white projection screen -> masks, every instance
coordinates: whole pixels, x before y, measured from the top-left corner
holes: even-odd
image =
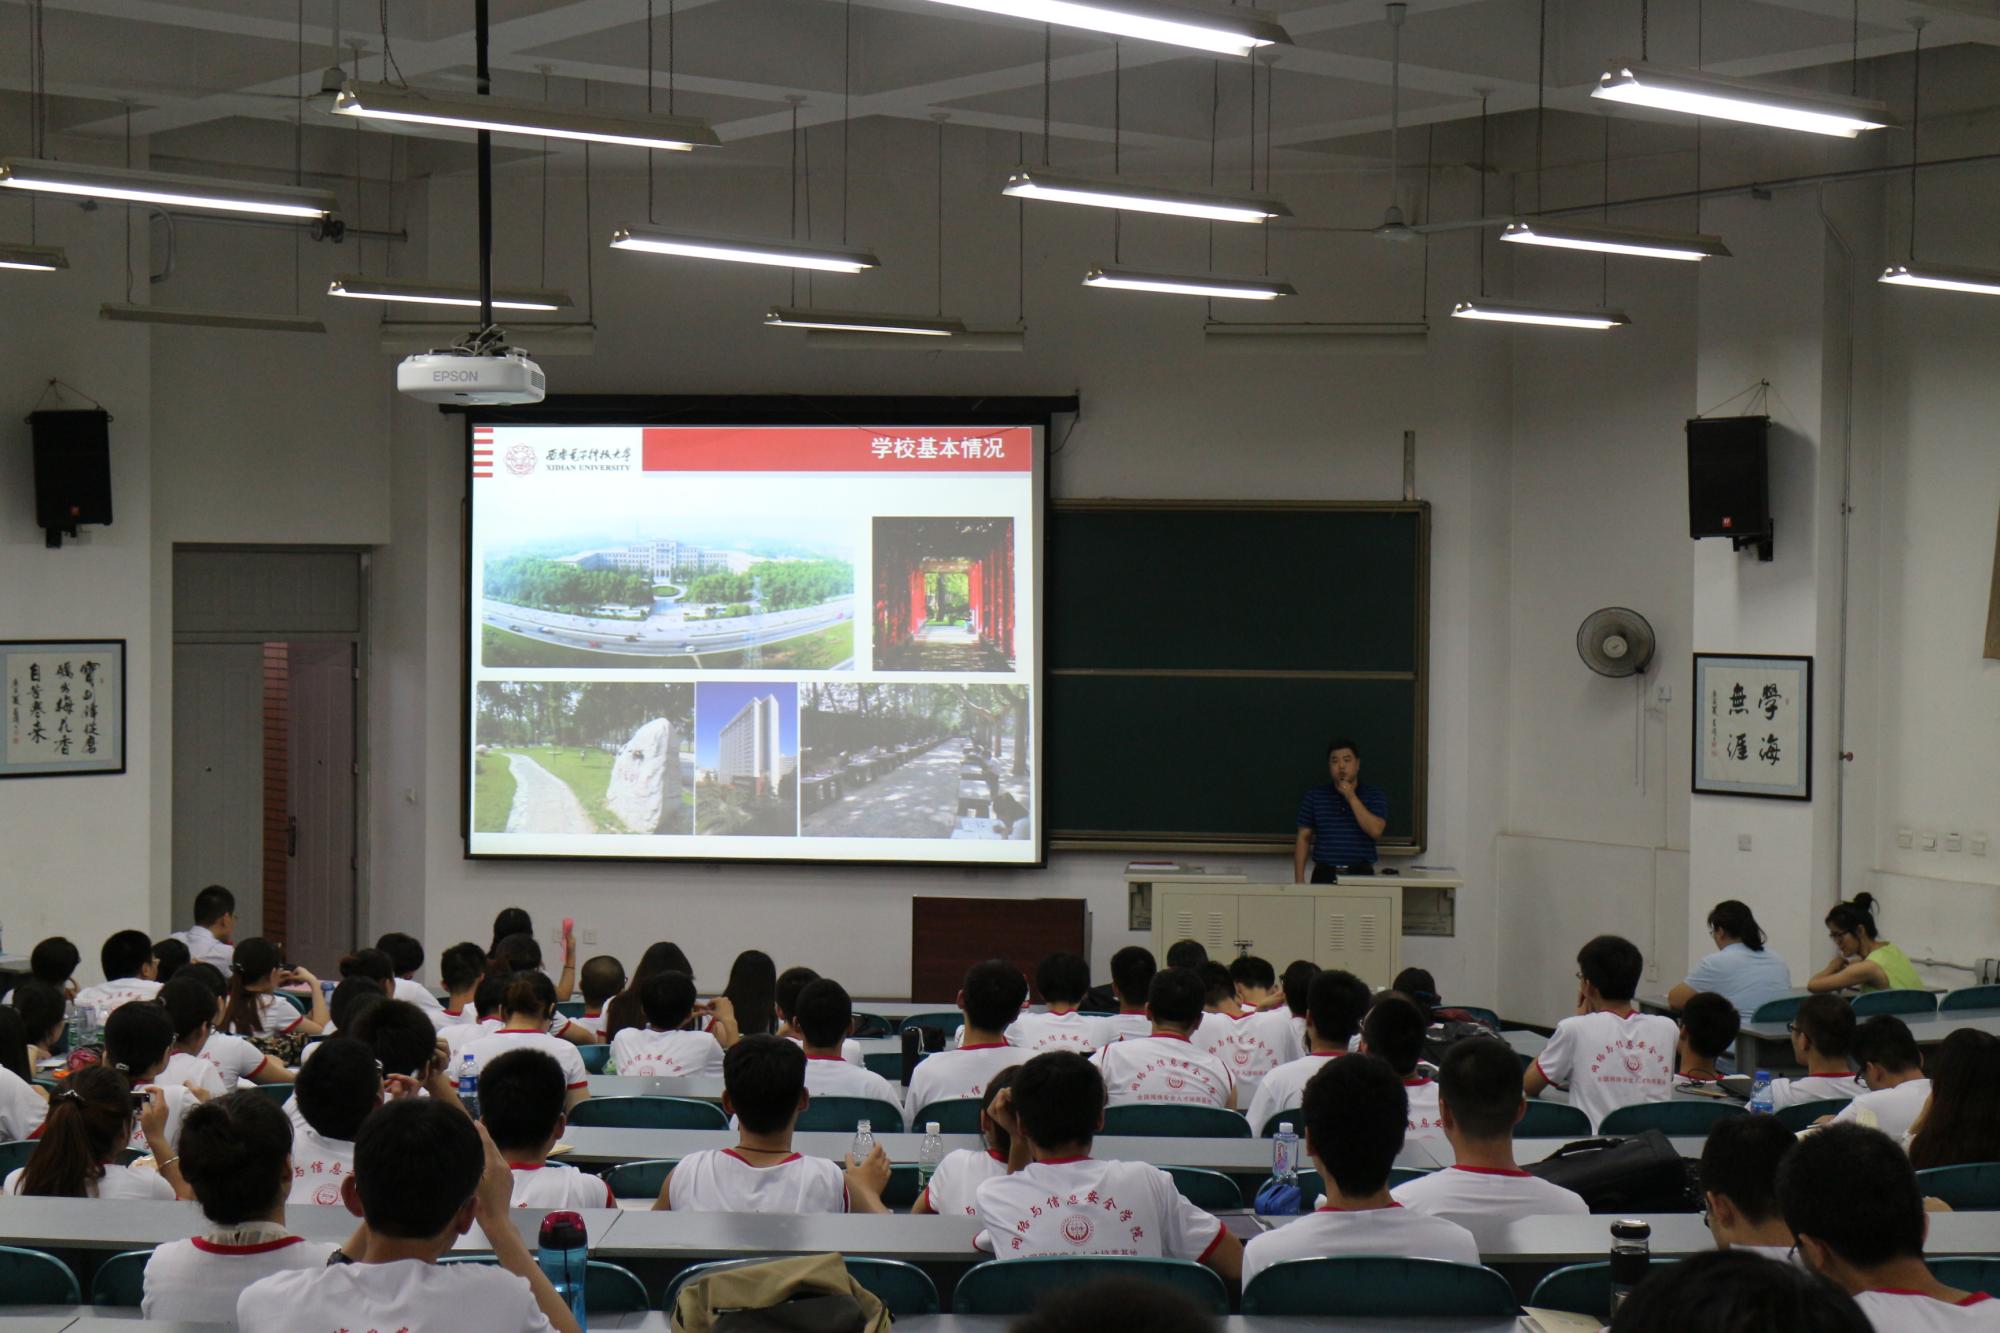
[[[600,408],[580,420],[470,415],[465,820],[467,856],[1038,865],[1044,863],[1040,602],[1046,413],[1015,424],[896,421],[892,424],[653,424],[645,415],[609,422]]]

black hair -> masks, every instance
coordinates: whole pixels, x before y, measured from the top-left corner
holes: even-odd
[[[165,1062],[176,1035],[174,1022],[158,1001],[130,1001],[117,1007],[105,1021],[103,1061],[113,1069],[136,1082],[158,1070]]]
[[[1211,960],[1203,963],[1195,970],[1203,985],[1205,1005],[1218,1005],[1234,996],[1234,984],[1228,967],[1219,962]]]
[[[1106,1102],[1106,1091],[1101,1071],[1085,1057],[1075,1052],[1051,1051],[1033,1057],[1018,1067],[1013,1080],[1012,1102],[1021,1132],[1032,1144],[1044,1149],[1092,1142],[1100,1126]]]
[[[506,986],[502,1000],[502,1009],[505,1015],[517,1014],[534,1015],[545,1021],[553,1018],[556,1012],[557,999],[553,981],[544,973],[537,970],[516,971],[506,978]]]
[[[19,983],[12,992],[12,1005],[20,1014],[28,1041],[39,1045],[56,1026],[66,1021],[66,1001],[60,987],[31,977]]]
[[[18,1195],[54,1197],[88,1197],[94,1183],[102,1178],[105,1164],[128,1144],[133,1122],[131,1084],[124,1076],[102,1063],[79,1070],[52,1095],[44,1123],[17,1186]]]
[[[1864,935],[1871,939],[1877,938],[1878,932],[1875,917],[1878,901],[1871,893],[1861,892],[1851,900],[1838,903],[1827,913],[1823,923],[1843,933]]]
[[[1427,1024],[1423,1012],[1407,996],[1391,991],[1378,996],[1362,1021],[1362,1038],[1370,1054],[1384,1060],[1401,1079],[1413,1075],[1422,1052]]]
[[[778,976],[774,992],[774,1003],[779,1013],[789,1019],[795,1019],[798,998],[807,985],[819,978],[819,974],[811,968],[799,966],[787,969]]]
[[[1857,1065],[1865,1069],[1868,1064],[1877,1064],[1890,1073],[1902,1073],[1919,1070],[1923,1064],[1921,1052],[1908,1027],[1901,1019],[1892,1014],[1873,1015],[1857,1025],[1852,1045],[1852,1056]]]
[[[1318,965],[1308,960],[1296,960],[1286,967],[1280,978],[1286,1004],[1293,1016],[1303,1018],[1310,1011],[1310,989],[1313,981],[1321,971]]]
[[[185,942],[171,935],[153,943],[151,956],[155,966],[155,980],[163,982],[169,980],[183,967],[191,961],[191,955]]]
[[[192,961],[177,973],[177,977],[190,977],[199,980],[210,989],[215,997],[219,998],[228,994],[228,979],[220,968],[213,964],[205,961]]]
[[[1372,1055],[1353,1055],[1330,1061],[1306,1084],[1301,1105],[1309,1152],[1317,1157],[1341,1192],[1350,1197],[1371,1196],[1384,1188],[1407,1131],[1408,1099],[1401,1079],[1384,1060]]]
[[[1604,999],[1615,1002],[1629,1001],[1633,997],[1644,970],[1643,957],[1638,947],[1624,938],[1612,935],[1599,935],[1585,944],[1577,956],[1578,966],[1584,980],[1593,985]]]
[[[400,977],[412,977],[423,968],[426,956],[423,946],[414,936],[401,932],[387,932],[379,938],[375,947],[389,958],[395,974]]]
[[[2000,1160],[2000,1038],[1970,1028],[1953,1031],[1940,1045],[1930,1064],[1931,1085],[1929,1106],[1909,1145],[1909,1161],[1920,1169]]]
[[[1171,945],[1167,951],[1165,966],[1170,967],[1180,967],[1197,968],[1208,961],[1207,950],[1201,943],[1191,938],[1184,938]]]
[[[367,1008],[388,1001],[380,981],[367,976],[349,976],[342,979],[335,987],[328,1000],[329,1013],[335,1028],[344,1032],[356,1024]]]
[[[530,1151],[542,1148],[555,1135],[564,1110],[566,1094],[565,1076],[559,1063],[544,1051],[520,1047],[489,1060],[477,1078],[482,1121],[497,1147],[503,1150]]]
[[[100,965],[106,981],[137,977],[152,958],[152,940],[145,932],[137,930],[123,930],[112,933],[104,942],[100,951]]]
[[[752,949],[743,951],[734,960],[722,995],[731,1001],[739,1032],[748,1036],[775,1032],[775,996],[776,968],[770,956],[762,951]]]
[[[216,1018],[216,994],[202,978],[190,975],[178,975],[162,987],[156,998],[171,1020],[175,1043],[184,1043],[206,1024],[212,1026]]]
[[[1073,953],[1055,952],[1044,957],[1036,967],[1035,986],[1045,1002],[1076,1005],[1081,1002],[1090,989],[1090,968],[1087,960]]]
[[[1156,972],[1151,981],[1147,995],[1147,1005],[1154,1023],[1190,1028],[1200,1022],[1205,998],[1205,991],[1200,976],[1191,969],[1170,967]]]
[[[625,987],[626,975],[623,965],[616,957],[609,955],[597,955],[585,961],[579,971],[577,980],[580,992],[587,1005],[602,1006]]]
[[[1329,742],[1327,748],[1327,758],[1331,759],[1336,752],[1343,749],[1347,750],[1355,755],[1358,760],[1362,755],[1357,745],[1352,739],[1345,737],[1337,737]]]
[[[1702,1190],[1727,1198],[1750,1223],[1761,1224],[1779,1218],[1778,1181],[1781,1165],[1799,1139],[1772,1115],[1744,1115],[1721,1118],[1712,1125],[1699,1160],[1699,1177]]]
[[[1819,994],[1807,997],[1800,1005],[1793,1021],[1793,1027],[1808,1038],[1821,1054],[1830,1058],[1846,1059],[1852,1047],[1857,1022],[1849,1001],[1840,995]]]
[[[1331,1044],[1343,1049],[1358,1031],[1371,1003],[1372,997],[1367,985],[1351,973],[1341,969],[1329,969],[1319,973],[1312,981],[1309,993],[1308,1013],[1313,1032],[1320,1042]]]
[[[646,982],[641,993],[642,1004],[648,1025],[660,1031],[678,1030],[689,1018],[697,997],[693,980],[685,973],[670,971],[655,975]]]
[[[341,958],[338,967],[341,977],[345,979],[361,977],[377,982],[378,989],[394,980],[398,969],[389,954],[377,948],[363,948]]]
[[[483,1020],[492,1017],[503,1009],[507,988],[507,977],[489,974],[481,979],[474,992],[473,1003],[476,1019]]]
[[[505,974],[539,970],[544,962],[540,945],[533,936],[525,933],[515,933],[502,938],[495,945],[489,960],[489,969]]]
[[[1718,931],[1756,951],[1763,951],[1766,941],[1766,934],[1758,924],[1750,907],[1739,900],[1724,900],[1713,907],[1707,918],[1707,925],[1713,931]]]
[[[1779,1168],[1777,1192],[1785,1223],[1795,1236],[1817,1239],[1850,1266],[1870,1269],[1900,1258],[1920,1257],[1924,1250],[1925,1220],[1922,1199],[1911,1162],[1897,1143],[1879,1130],[1839,1122],[1798,1140]]]
[[[1121,948],[1111,958],[1110,966],[1113,988],[1126,1006],[1143,1005],[1147,1000],[1152,979],[1158,969],[1157,961],[1149,949],[1137,945]]]
[[[1252,955],[1242,955],[1230,962],[1225,970],[1233,983],[1265,989],[1276,987],[1277,976],[1272,964],[1263,958]]]
[[[233,913],[236,909],[235,895],[227,888],[218,884],[212,884],[203,888],[195,895],[192,906],[192,914],[195,924],[209,928],[225,915]]]
[[[1656,1264],[1623,1304],[1609,1326],[1612,1333],[1770,1333],[1873,1333],[1870,1321],[1848,1295],[1826,1279],[1789,1263],[1776,1263],[1763,1256],[1739,1250],[1706,1251],[1674,1264]]]
[[[533,927],[531,918],[525,910],[517,907],[510,907],[500,911],[494,919],[490,955],[498,957],[501,943],[510,937],[518,935],[533,936]]]
[[[20,1012],[11,1005],[0,1005],[0,1069],[5,1069],[27,1084],[32,1082],[34,1073],[27,1049],[27,1028]]]
[[[1438,1080],[1440,1100],[1450,1111],[1454,1121],[1469,1138],[1484,1140],[1510,1138],[1520,1117],[1523,1100],[1523,1072],[1518,1056],[1504,1041],[1475,1037],[1454,1042],[1446,1051],[1439,1065]]]
[[[1433,975],[1426,969],[1415,967],[1406,967],[1399,972],[1392,981],[1390,989],[1407,997],[1417,1006],[1427,1026],[1433,1021],[1433,1011],[1442,1001]]]
[[[1012,1322],[1009,1333],[1090,1333],[1120,1327],[1144,1329],[1151,1333],[1216,1333],[1219,1321],[1197,1302],[1173,1286],[1134,1277],[1110,1277],[1050,1289],[1029,1314]]]
[[[981,1098],[981,1113],[988,1112],[999,1092],[1012,1086],[1019,1069],[1019,1065],[1009,1065],[990,1076]],[[987,1138],[987,1147],[1005,1157],[1011,1151],[1011,1136],[1006,1129],[994,1122]]]
[[[1735,1005],[1724,996],[1710,991],[1692,996],[1681,1012],[1680,1026],[1693,1053],[1712,1061],[1729,1050],[1740,1030],[1741,1016]]]
[[[479,978],[486,973],[486,952],[474,943],[462,942],[446,949],[440,959],[440,979],[450,992],[458,994],[476,985]]]
[[[263,1034],[262,995],[251,988],[260,984],[282,965],[282,954],[275,944],[261,937],[252,937],[236,943],[232,955],[227,1007],[221,1025],[224,1032],[254,1036]]]
[[[286,1200],[292,1179],[287,1165],[293,1142],[293,1126],[285,1112],[261,1094],[247,1090],[233,1092],[188,1109],[175,1148],[180,1155],[180,1169],[206,1217],[219,1226],[230,1227],[265,1218]]]
[[[1026,979],[1012,963],[996,958],[973,965],[966,973],[962,984],[963,1008],[967,1024],[973,1028],[996,1033],[1001,1032],[1018,1018],[1029,993]]]
[[[380,1099],[382,1077],[372,1050],[365,1043],[348,1036],[334,1036],[319,1042],[310,1059],[303,1060],[293,1088],[299,1114],[318,1134],[333,1140],[352,1141]]]
[[[603,1032],[606,1043],[626,1028],[643,1028],[647,1026],[641,997],[645,984],[660,973],[668,971],[682,972],[692,978],[696,973],[684,952],[672,941],[656,941],[646,949],[622,991],[605,1006]]]
[[[80,950],[66,937],[57,936],[44,939],[36,944],[30,954],[30,971],[35,978],[59,990],[70,980],[81,960]]]
[[[392,1102],[367,1118],[356,1138],[353,1176],[369,1231],[401,1239],[428,1239],[444,1232],[476,1189],[485,1165],[484,1150],[472,1121],[460,1110],[433,1099],[413,1098]]]
[[[413,1003],[390,998],[363,1006],[350,1025],[342,1024],[339,1031],[367,1045],[386,1074],[400,1074],[421,1080],[436,1057],[436,1029],[424,1011]]]
[[[799,1045],[776,1036],[756,1035],[739,1040],[729,1049],[724,1060],[724,1086],[733,1112],[742,1128],[758,1134],[779,1132],[794,1123],[805,1084],[806,1059]]]
[[[836,980],[822,977],[808,985],[799,995],[793,1018],[806,1044],[817,1049],[837,1049],[852,1027],[853,1010],[850,995]]]

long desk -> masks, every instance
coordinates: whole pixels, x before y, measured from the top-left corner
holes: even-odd
[[[1790,1047],[1790,1035],[1784,1023],[1744,1025],[1738,1037],[1738,1069],[1746,1073],[1761,1067],[1778,1071],[1796,1067]],[[1984,1008],[1963,1010],[1932,1015],[1900,1015],[1920,1047],[1935,1046],[1958,1029],[1969,1028],[2000,1037],[2000,1009]]]
[[[1221,1333],[1516,1333],[1519,1321],[1513,1317],[1333,1318],[1302,1318],[1236,1315],[1219,1321]],[[0,1333],[234,1333],[234,1325],[140,1320],[133,1311],[99,1311],[90,1306],[0,1307]],[[1004,1333],[1016,1320],[1009,1316],[940,1315],[903,1316],[895,1321],[896,1333]],[[590,1313],[593,1329],[669,1333],[672,1316],[656,1310],[621,1314]]]

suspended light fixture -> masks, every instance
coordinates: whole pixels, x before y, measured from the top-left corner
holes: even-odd
[[[1895,121],[1884,104],[1864,99],[1812,93],[1762,82],[1642,62],[1629,62],[1602,74],[1592,98],[1681,113],[1852,139],[1863,132],[1891,127]]]
[[[166,324],[206,328],[322,334],[326,332],[323,321],[309,317],[163,307],[128,303],[104,303],[100,308],[100,318],[112,321]]]
[[[1878,280],[1885,284],[1988,295],[2000,295],[2000,271],[1916,264],[1912,262],[1889,265]]]
[[[9,158],[0,161],[0,187],[27,191],[198,209],[304,219],[320,219],[336,211],[336,197],[329,191],[304,187],[268,185],[134,169],[99,167],[43,160]]]
[[[952,317],[926,317],[874,312],[841,311],[778,306],[770,308],[763,321],[766,325],[774,327],[938,337],[948,337],[967,332],[962,320]]]
[[[1536,219],[1509,223],[1500,235],[1507,242],[1628,256],[1693,261],[1730,256],[1730,252],[1719,236],[1580,223],[1548,219]]]
[[[481,298],[478,287],[401,281],[355,275],[332,277],[326,294],[338,297],[461,307],[479,307]],[[495,289],[492,300],[493,309],[532,311],[554,311],[572,307],[572,299],[567,292],[541,289]]]
[[[1255,9],[1180,3],[1165,0],[935,0],[941,3],[1039,23],[1078,28],[1110,35],[1158,42],[1224,55],[1245,56],[1262,47],[1292,44],[1288,34],[1276,19]]]
[[[1451,312],[1454,318],[1591,330],[1607,330],[1631,323],[1624,311],[1605,308],[1564,308],[1497,300],[1483,296],[1475,299],[1458,302]]]
[[[391,85],[350,81],[343,85],[333,107],[334,113],[364,119],[620,145],[669,151],[719,146],[721,141],[706,121],[691,117],[596,108],[584,109],[511,98],[416,91]]]
[[[49,247],[0,243],[0,269],[46,272],[62,270],[68,267],[65,251],[58,247]]]
[[[868,251],[851,248],[736,238],[710,234],[626,226],[615,230],[610,248],[722,261],[851,274],[879,267],[880,259]]]
[[[1165,274],[1095,265],[1086,276],[1082,285],[1102,288],[1218,298],[1268,301],[1298,294],[1290,282],[1263,277],[1236,277],[1207,274]]]
[[[1227,222],[1262,223],[1272,218],[1292,216],[1292,211],[1280,201],[1210,193],[1154,188],[1052,173],[1043,168],[1022,166],[1010,175],[1002,193],[1014,197]]]

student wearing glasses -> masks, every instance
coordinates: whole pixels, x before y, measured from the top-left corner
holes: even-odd
[[[1923,983],[1907,955],[1893,943],[1878,936],[1874,913],[1876,901],[1865,891],[1851,901],[1837,904],[1824,918],[1828,936],[1838,950],[1835,957],[1806,984],[1813,993],[1855,988],[1865,991],[1892,989],[1923,989]]]

